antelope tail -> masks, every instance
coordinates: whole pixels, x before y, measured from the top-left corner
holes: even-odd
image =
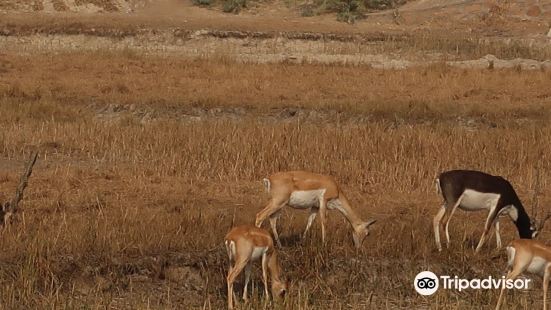
[[[264,178],[263,181],[264,186],[267,192],[269,193],[271,189],[271,183],[269,179],[268,178]]]
[[[437,178],[435,179],[436,191],[439,195],[440,194],[442,193],[441,188],[441,186],[439,178]]]

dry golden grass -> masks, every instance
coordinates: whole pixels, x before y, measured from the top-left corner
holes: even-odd
[[[441,202],[432,182],[439,171],[454,168],[478,169],[505,176],[515,185],[529,213],[536,166],[542,174],[540,205],[549,206],[551,133],[547,109],[549,72],[487,71],[466,71],[439,66],[401,71],[384,71],[367,68],[312,65],[244,65],[222,60],[182,60],[171,58],[147,58],[137,55],[67,55],[26,57],[3,54],[0,78],[0,200],[5,201],[14,189],[27,154],[36,147],[42,150],[23,203],[19,220],[0,234],[0,303],[3,308],[222,308],[225,304],[225,276],[227,261],[221,240],[232,224],[251,223],[268,198],[262,189],[261,178],[277,170],[303,169],[332,174],[339,180],[360,216],[380,219],[360,252],[354,251],[348,226],[339,214],[331,211],[327,247],[321,246],[318,224],[305,241],[297,240],[306,223],[306,212],[286,211],[280,222],[284,244],[280,257],[285,273],[294,283],[283,309],[346,308],[478,308],[494,306],[498,291],[443,291],[429,298],[419,297],[412,288],[413,278],[421,269],[469,278],[503,275],[505,264],[504,251],[495,251],[493,238],[480,255],[474,256],[472,247],[480,237],[484,214],[458,212],[451,225],[452,247],[441,253],[436,252],[431,229],[432,217]],[[509,292],[508,303],[511,308],[541,307],[541,290],[538,281],[535,288],[525,293]],[[260,277],[255,273],[253,300],[245,309],[262,309]],[[512,223],[503,220],[504,242],[517,236]],[[284,114],[292,107],[298,111],[295,116]]]
[[[273,108],[296,107],[322,109],[338,109],[342,111],[357,113],[367,112],[390,117],[396,114],[409,118],[419,115],[438,120],[464,115],[502,118],[506,116],[546,118],[545,105],[551,96],[548,87],[551,71],[487,70],[472,70],[456,69],[441,65],[405,70],[378,70],[365,67],[330,65],[256,64],[236,64],[227,60],[188,60],[168,57],[146,58],[129,51],[122,54],[101,53],[89,54],[65,54],[35,57],[0,54],[0,96],[49,101],[60,101],[75,104],[107,103],[143,105],[157,109],[188,109],[192,107],[240,107],[256,111],[266,111]]]

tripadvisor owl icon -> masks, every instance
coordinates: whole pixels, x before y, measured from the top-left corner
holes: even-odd
[[[433,272],[427,271],[422,271],[415,277],[414,282],[414,287],[417,292],[422,295],[428,296],[434,294],[438,290],[439,284],[438,278]]]

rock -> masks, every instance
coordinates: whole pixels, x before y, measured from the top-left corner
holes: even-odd
[[[86,295],[92,294],[94,290],[94,285],[89,282],[92,282],[88,280],[83,277],[74,280],[73,285],[75,291],[81,294]]]
[[[95,285],[97,290],[102,292],[107,291],[112,287],[113,283],[108,279],[102,276],[99,276],[99,275],[94,278]]]
[[[181,267],[169,267],[164,270],[163,274],[164,278],[170,281],[175,282],[182,282],[185,278],[186,273],[186,269]]]
[[[297,114],[298,110],[293,108],[285,108],[279,113],[278,117],[281,118],[285,119],[295,117]]]
[[[450,61],[445,63],[447,64],[456,67],[460,68],[471,69],[485,69],[489,67],[489,61],[483,58],[476,60],[455,61]]]
[[[203,285],[203,280],[197,271],[189,267],[175,267],[169,266],[164,271],[164,275],[165,279],[173,282],[182,283],[185,287],[193,289],[200,289]]]
[[[149,112],[147,112],[140,120],[140,124],[143,124],[141,125],[151,122],[153,119],[153,117],[151,113]]]
[[[97,267],[95,268],[91,266],[88,265],[83,268],[82,275],[85,277],[90,277],[99,272]]]
[[[485,59],[489,61],[494,61],[499,60],[496,56],[491,54],[488,54],[482,58]]]
[[[535,5],[533,6],[532,6],[527,10],[526,15],[530,16],[531,17],[538,17],[542,12],[539,6]]]
[[[142,275],[134,274],[136,275],[132,275],[129,277],[132,282],[150,282],[151,280],[152,279],[148,276],[146,275]]]

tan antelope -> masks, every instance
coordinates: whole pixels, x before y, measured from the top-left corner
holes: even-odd
[[[547,294],[551,273],[551,248],[536,240],[520,239],[514,241],[506,248],[508,259],[508,272],[506,276],[506,280],[513,280],[524,272],[537,275],[543,278],[543,309],[547,310]],[[505,286],[503,286],[500,293],[496,309],[500,309],[504,296]]]
[[[265,188],[270,193],[271,198],[267,206],[256,215],[255,226],[260,227],[266,218],[269,218],[270,223],[274,236],[279,247],[281,246],[276,226],[281,209],[287,206],[297,209],[309,209],[310,213],[303,237],[305,237],[318,213],[319,212],[323,244],[325,242],[326,232],[325,228],[326,222],[326,211],[335,209],[341,212],[351,225],[353,230],[353,240],[356,248],[359,248],[369,233],[369,226],[376,222],[374,219],[364,222],[353,210],[344,194],[336,182],[333,177],[325,175],[302,171],[289,171],[276,173],[263,180]]]
[[[243,299],[247,301],[247,290],[251,272],[252,262],[261,259],[262,265],[263,280],[265,292],[265,299],[269,298],[267,282],[269,271],[272,284],[271,289],[274,298],[280,298],[285,296],[289,284],[281,279],[280,271],[280,267],[272,238],[266,230],[250,225],[243,225],[232,228],[225,238],[225,244],[230,262],[230,266],[227,277],[228,303],[228,308],[233,310],[234,298],[233,284],[240,273],[245,269],[245,282],[243,292]]]
[[[433,219],[434,234],[438,250],[442,250],[440,239],[440,222],[445,221],[445,232],[448,248],[450,243],[448,228],[450,220],[457,208],[467,211],[488,210],[488,215],[484,227],[484,231],[476,248],[475,252],[479,252],[488,237],[491,227],[495,226],[497,247],[501,248],[501,240],[499,230],[499,216],[508,215],[515,225],[521,239],[533,239],[541,229],[545,220],[540,223],[539,227],[531,221],[512,185],[504,178],[477,171],[465,170],[453,170],[441,173],[436,180],[437,188],[444,198],[444,203]]]

